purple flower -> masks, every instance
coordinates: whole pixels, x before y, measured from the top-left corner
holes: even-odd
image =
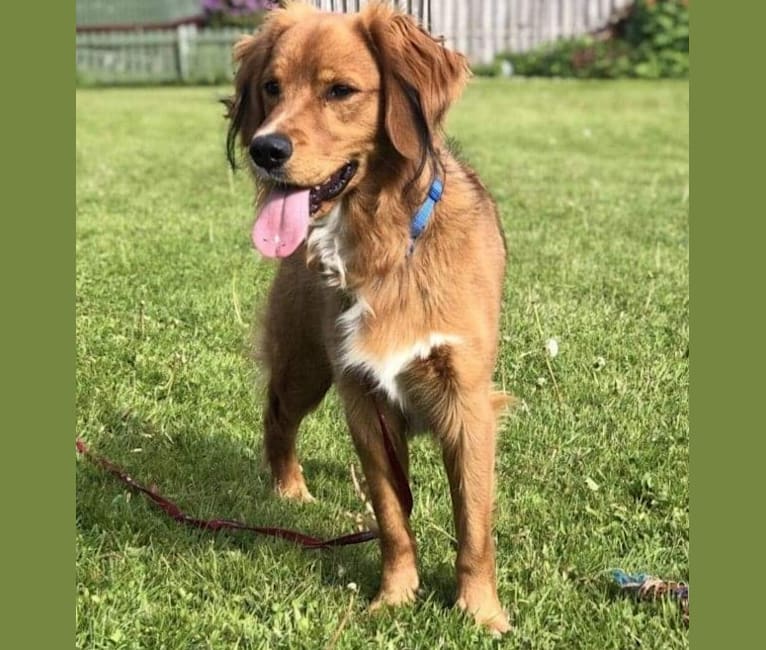
[[[277,4],[276,0],[202,0],[201,4],[202,10],[206,13],[219,13],[231,15],[244,15],[274,8]]]
[[[204,12],[210,12],[223,11],[225,4],[224,0],[202,0],[201,5]]]

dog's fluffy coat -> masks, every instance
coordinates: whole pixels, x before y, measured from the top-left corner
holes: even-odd
[[[335,383],[364,470],[379,527],[382,553],[382,582],[374,606],[411,601],[418,587],[414,537],[399,501],[377,421],[372,392],[392,430],[402,466],[408,468],[407,434],[417,428],[430,429],[440,442],[450,485],[459,548],[456,564],[459,606],[497,633],[507,630],[509,621],[497,598],[491,525],[497,419],[509,398],[492,388],[506,248],[495,205],[474,171],[451,155],[439,131],[449,105],[458,97],[469,75],[464,57],[445,48],[409,18],[382,4],[370,4],[358,15],[324,14],[301,4],[270,12],[263,27],[235,45],[236,91],[229,103],[231,155],[237,142],[247,149],[255,137],[276,133],[289,139],[293,153],[277,171],[253,167],[259,178],[257,204],[276,183],[298,188],[318,186],[351,160],[357,171],[342,193],[312,215],[306,242],[279,263],[263,325],[263,357],[269,371],[264,443],[276,491],[286,497],[311,500],[296,455],[296,434],[302,418],[319,404],[329,387]],[[436,175],[444,181],[444,191],[423,234],[412,244],[408,226]]]

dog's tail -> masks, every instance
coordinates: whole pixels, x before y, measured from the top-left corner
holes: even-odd
[[[500,423],[511,414],[510,413],[519,405],[519,399],[511,394],[501,390],[493,390],[490,394],[490,402],[496,418]]]

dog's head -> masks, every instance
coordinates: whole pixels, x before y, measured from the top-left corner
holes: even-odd
[[[234,96],[228,101],[230,124],[228,139],[229,160],[234,165],[237,140],[246,151],[249,162],[265,191],[253,232],[254,245],[265,255],[283,257],[291,254],[305,239],[311,219],[325,215],[342,196],[352,192],[376,163],[413,169],[418,177],[433,153],[432,134],[439,128],[449,105],[457,98],[469,74],[464,57],[448,50],[419,27],[412,18],[379,3],[371,3],[358,14],[345,15],[320,12],[307,5],[293,4],[270,12],[260,30],[236,43],[233,56],[238,65]]]

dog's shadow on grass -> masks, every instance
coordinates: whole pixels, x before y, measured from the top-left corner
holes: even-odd
[[[363,600],[371,602],[377,594],[380,584],[380,555],[377,539],[354,549],[348,547],[326,551],[329,561],[321,564],[320,572],[322,583],[328,586],[339,587],[355,586]],[[433,568],[420,565],[420,587],[418,591],[417,602],[430,601],[445,610],[451,610],[455,603],[455,586],[454,567],[450,565],[440,565]]]
[[[184,514],[201,519],[232,519],[252,526],[275,527],[298,531],[314,537],[326,539],[352,532],[351,520],[330,515],[319,493],[319,504],[297,504],[279,499],[273,493],[269,474],[260,452],[261,439],[258,434],[249,440],[236,439],[226,435],[188,430],[160,430],[151,420],[132,411],[115,409],[100,418],[104,430],[94,439],[85,439],[94,454],[111,462],[138,483],[157,492],[177,505]],[[243,532],[214,532],[186,527],[187,534],[178,535],[173,529],[184,527],[147,502],[147,507],[136,508],[134,500],[143,498],[94,463],[82,461],[77,473],[77,525],[82,529],[120,529],[154,544],[183,545],[196,546],[215,536],[217,543],[249,553],[262,544],[292,545],[289,541]],[[356,582],[363,596],[374,597],[379,570],[379,554],[376,540],[362,545],[328,550],[306,550],[308,562],[317,552],[332,560],[320,563],[322,583],[335,586]],[[346,485],[352,490],[348,469],[340,462],[306,458],[303,464],[310,486]],[[123,496],[129,493],[132,497],[130,504]]]
[[[319,504],[297,504],[276,498],[260,450],[260,436],[246,442],[210,432],[202,433],[188,430],[163,433],[148,419],[133,412],[115,410],[100,420],[107,426],[97,440],[87,440],[93,453],[112,462],[140,484],[157,489],[160,494],[176,503],[183,513],[199,519],[233,519],[252,526],[279,527],[326,539],[352,532],[351,521],[335,516],[328,520],[323,493],[327,486],[345,486],[352,490],[348,469],[343,463],[311,458],[302,461],[310,488],[319,499]],[[121,497],[131,490],[93,463],[83,462],[77,474],[77,524],[80,529],[122,530],[136,542],[143,538],[146,543],[190,548],[208,543],[212,536],[220,546],[251,553],[263,544],[292,546],[291,542],[244,532],[211,532],[189,527],[181,536],[175,531],[183,526],[152,505],[138,508]],[[362,598],[372,601],[380,585],[380,554],[377,539],[363,544],[322,550],[305,550],[307,567],[318,553],[326,560],[316,565],[322,585],[344,588],[353,582]],[[449,608],[454,604],[454,570],[450,564],[420,567],[422,590],[419,600],[426,598]]]
[[[351,486],[351,481],[348,467],[343,465],[340,461],[333,462],[329,462],[325,460],[313,458],[301,459],[301,465],[303,468],[306,479],[309,484],[309,489],[312,490],[312,485],[316,485],[329,483],[344,484]],[[265,467],[262,471],[267,474]]]

